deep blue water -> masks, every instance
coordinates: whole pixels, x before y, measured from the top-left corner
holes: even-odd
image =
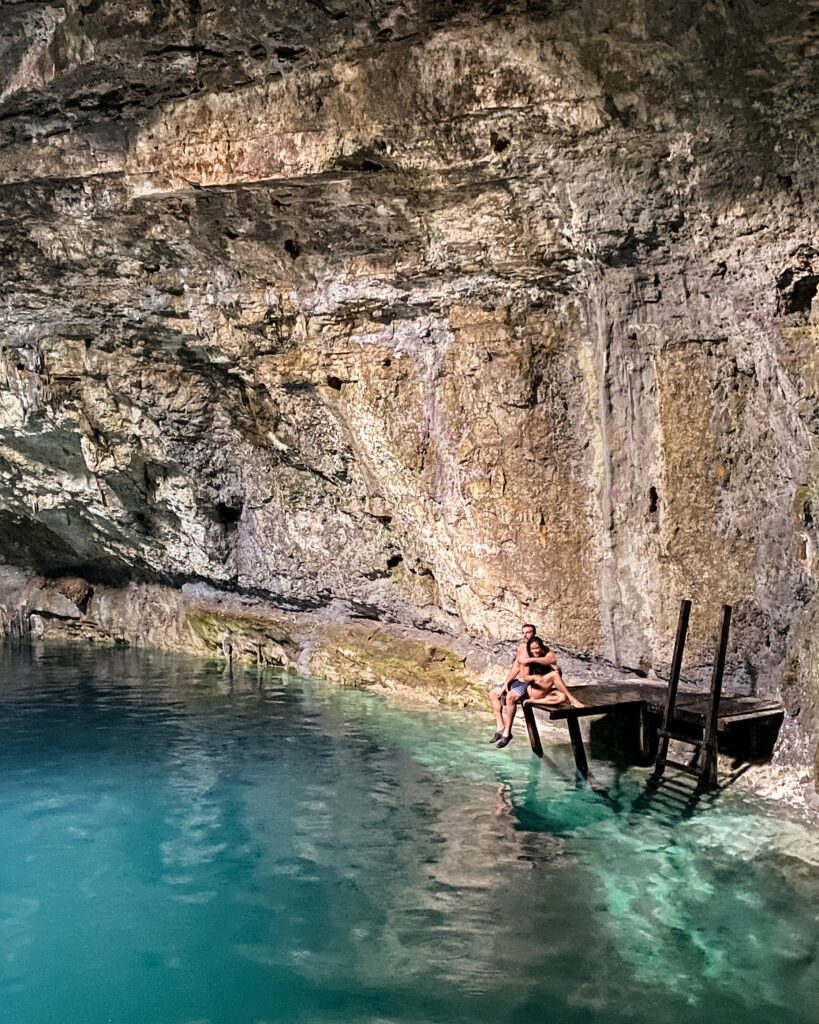
[[[295,679],[155,653],[47,647],[0,651],[0,1023],[17,1024],[271,1024],[275,1022],[528,1022],[815,1023],[819,1018],[819,843],[807,830],[730,795],[688,819],[639,806],[640,773],[609,779],[613,803],[581,790],[530,755],[524,736],[502,753],[487,745],[490,717],[394,709],[374,696]],[[569,751],[551,751],[558,768],[569,769]]]

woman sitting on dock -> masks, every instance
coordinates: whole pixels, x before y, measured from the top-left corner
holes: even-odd
[[[491,740],[500,750],[508,745],[512,738],[512,727],[516,714],[518,704],[556,705],[568,700],[576,707],[584,706],[572,697],[565,685],[554,655],[538,636],[534,636],[534,626],[524,626],[524,642],[519,646],[514,663],[504,684],[496,686],[489,694],[498,727]],[[532,633],[527,637],[525,632],[530,629]]]
[[[561,671],[543,643],[538,637],[533,637],[528,644],[528,658],[518,659],[522,669],[517,674],[517,681],[528,683],[528,697],[527,704],[537,706],[554,706],[569,701],[572,707],[583,707],[583,703],[573,697],[563,681]]]

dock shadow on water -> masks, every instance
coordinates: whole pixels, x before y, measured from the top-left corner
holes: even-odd
[[[819,996],[817,838],[806,829],[729,794],[685,818],[639,802],[644,776],[626,773],[605,780],[610,799],[574,786],[530,755],[524,732],[502,753],[488,744],[488,717],[392,708],[374,696],[329,686],[158,654],[47,647],[0,653],[0,1003],[3,1019],[20,1024],[265,1024],[273,1022],[566,1022],[813,1022]],[[570,778],[571,752],[557,747],[548,753]]]

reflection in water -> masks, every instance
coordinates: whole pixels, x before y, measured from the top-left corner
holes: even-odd
[[[642,780],[627,775],[612,781],[615,804],[572,787],[529,755],[524,743],[500,753],[484,742],[485,723],[467,716],[401,712],[368,695],[251,671],[225,674],[222,667],[162,654],[50,648],[3,652],[0,703],[0,1006],[14,1024],[158,1024],[357,1021],[656,1021],[809,1021],[819,993],[815,937],[819,887],[808,858],[817,845],[807,832],[729,797],[686,820],[669,819],[635,803]],[[552,756],[568,769],[572,755],[558,748]]]

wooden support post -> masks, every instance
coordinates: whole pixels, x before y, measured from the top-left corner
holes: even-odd
[[[566,718],[577,770],[584,778],[588,778],[589,772],[588,764],[584,745],[577,715],[569,714]]]
[[[700,777],[698,788],[700,790],[717,788],[718,727],[721,692],[731,622],[732,606],[724,604],[721,631],[712,677],[709,705],[705,722]]]
[[[523,703],[523,713],[529,738],[531,748],[534,754],[540,758],[543,758],[544,754],[534,711],[530,704]]]
[[[670,728],[674,712],[692,603],[690,599],[683,599],[681,602],[670,674],[661,734],[657,754],[654,771],[649,779],[649,784],[657,784],[663,775],[668,751],[669,739],[662,732],[667,732]]]
[[[652,722],[646,705],[642,703],[639,707],[638,714],[638,748],[641,766],[650,764],[654,753],[654,743],[657,739],[656,732],[656,722]]]

